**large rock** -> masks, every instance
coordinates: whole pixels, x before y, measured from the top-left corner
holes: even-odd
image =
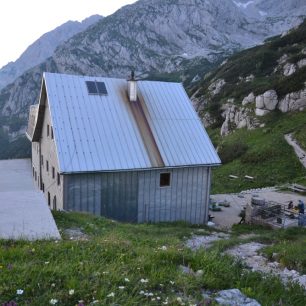
[[[276,107],[278,103],[278,98],[277,94],[275,90],[270,90],[268,91],[267,91],[263,94],[264,98],[264,103],[265,109],[270,110],[275,110]]]
[[[220,305],[233,306],[262,306],[254,299],[249,298],[243,294],[241,292],[239,289],[230,289],[228,290],[223,290],[219,292],[218,293],[216,299],[215,297],[216,302]]]
[[[259,109],[263,109],[264,107],[264,99],[263,95],[260,95],[256,97],[256,108]]]
[[[300,91],[287,94],[283,99],[279,102],[278,109],[284,113],[292,111],[301,111],[305,109],[306,109],[306,88]]]
[[[255,96],[253,92],[251,92],[248,96],[243,99],[242,104],[244,106],[248,104],[254,103],[255,101]]]
[[[259,109],[274,110],[275,110],[276,107],[278,103],[278,99],[277,94],[275,90],[268,90],[262,95],[257,96],[256,99],[256,108]]]
[[[306,58],[305,58],[301,60],[297,63],[297,65],[300,69],[301,68],[305,66],[306,66]]]
[[[285,76],[289,76],[296,72],[296,65],[294,64],[288,63],[284,65],[283,70],[283,75]]]
[[[256,108],[255,111],[256,116],[261,116],[259,117],[267,115],[267,114],[271,112],[268,110]]]

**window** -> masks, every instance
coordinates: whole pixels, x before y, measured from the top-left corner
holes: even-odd
[[[52,177],[54,180],[55,176],[55,169],[56,168],[52,167]]]
[[[50,127],[51,126],[47,125],[47,137],[49,137],[50,133]]]
[[[49,163],[47,159],[46,161],[46,170],[48,173],[49,169]]]
[[[56,210],[57,210],[57,205],[56,196],[54,196],[53,201],[53,209]]]
[[[43,182],[42,184],[42,188],[43,194],[45,191],[45,186]]]
[[[54,139],[53,128],[51,125],[51,139]]]
[[[42,168],[44,166],[44,162],[43,155],[41,155],[41,162]]]
[[[48,193],[48,205],[50,208],[51,204],[51,196],[49,191]]]
[[[35,170],[35,181],[37,181],[37,172]]]
[[[61,174],[57,173],[57,185],[60,185],[60,175]]]
[[[170,186],[170,182],[171,174],[169,173],[160,173],[160,187],[165,187]]]
[[[32,171],[33,173],[33,178],[35,175],[35,171],[34,166]]]

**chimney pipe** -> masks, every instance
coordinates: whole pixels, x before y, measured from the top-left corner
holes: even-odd
[[[136,102],[137,100],[137,81],[135,79],[135,74],[132,70],[130,80],[128,80],[128,95],[130,102]]]

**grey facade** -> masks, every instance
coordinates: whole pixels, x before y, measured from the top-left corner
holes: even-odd
[[[211,176],[211,167],[219,165],[220,160],[206,132],[192,107],[189,99],[181,84],[171,83],[114,79],[91,77],[84,77],[45,73],[43,79],[39,104],[31,107],[27,135],[32,144],[33,177],[38,188],[42,190],[51,209],[86,212],[126,222],[151,222],[184,221],[196,224],[207,223]],[[95,92],[98,87],[91,88],[94,92],[90,92],[88,83],[93,86],[103,85],[103,93]]]
[[[102,215],[117,220],[133,222],[154,222],[177,221],[183,220],[191,223],[200,224],[207,222],[208,218],[208,207],[206,204],[208,200],[210,188],[210,167],[190,167],[186,168],[120,172],[113,172],[69,175],[65,176],[64,203],[64,209],[67,210],[89,212],[98,215]],[[170,186],[160,187],[160,173],[170,173]]]

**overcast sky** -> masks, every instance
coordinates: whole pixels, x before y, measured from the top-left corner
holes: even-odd
[[[15,61],[27,47],[42,35],[69,20],[76,20],[80,21],[92,15],[97,14],[105,16],[111,14],[124,5],[136,2],[136,0],[1,0],[0,5],[0,40],[1,44],[0,51],[0,68],[10,61]]]

